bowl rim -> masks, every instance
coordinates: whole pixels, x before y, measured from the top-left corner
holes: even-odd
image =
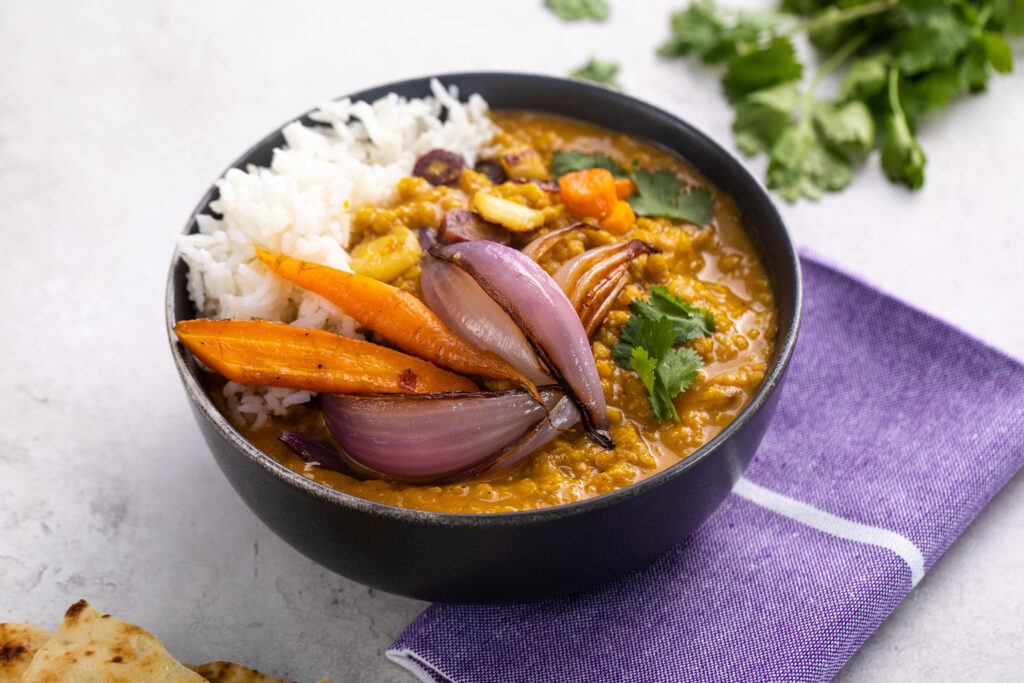
[[[165,288],[165,312],[168,338],[175,364],[189,398],[209,422],[255,465],[305,493],[338,506],[399,521],[448,526],[504,526],[530,524],[579,515],[623,502],[666,484],[711,457],[764,406],[781,381],[791,358],[800,327],[803,303],[803,286],[797,251],[776,206],[763,186],[734,155],[697,128],[675,115],[635,97],[606,87],[577,80],[520,72],[495,71],[491,72],[456,72],[416,77],[368,88],[332,99],[372,100],[395,90],[414,87],[429,89],[430,80],[436,79],[442,83],[475,79],[507,80],[513,78],[562,87],[609,99],[646,112],[672,126],[683,129],[730,163],[741,182],[750,185],[765,203],[771,217],[785,237],[786,263],[778,265],[780,274],[788,269],[794,285],[793,320],[777,341],[776,358],[753,398],[721,432],[682,460],[646,478],[619,489],[589,498],[549,507],[509,512],[468,513],[431,511],[400,507],[361,498],[314,481],[286,467],[261,451],[243,437],[216,407],[189,368],[183,348],[174,334],[175,314],[175,272],[182,258],[180,247],[174,249]],[[288,125],[296,121],[308,121],[316,106],[290,119],[261,138],[231,163],[211,184],[190,214],[181,235],[187,235],[216,193],[216,185],[230,169],[243,167],[254,151],[272,140]],[[460,93],[460,99],[472,93]]]

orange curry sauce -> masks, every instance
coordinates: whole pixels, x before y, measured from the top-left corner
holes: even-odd
[[[744,233],[736,204],[681,160],[642,141],[581,122],[529,112],[496,112],[491,116],[501,130],[493,141],[499,154],[532,146],[548,164],[555,149],[605,153],[625,166],[635,159],[644,170],[670,169],[687,184],[708,187],[715,197],[714,220],[706,227],[660,218],[639,218],[625,239],[641,239],[657,247],[662,253],[639,257],[630,267],[630,281],[593,339],[592,348],[608,404],[615,450],[604,450],[589,440],[579,427],[556,439],[510,469],[447,486],[411,485],[379,480],[362,481],[304,462],[277,439],[283,428],[328,435],[316,407],[295,406],[286,418],[273,418],[258,429],[232,418],[241,433],[269,456],[304,476],[355,496],[401,507],[450,512],[502,512],[546,507],[597,496],[639,481],[685,458],[731,422],[759,388],[775,346],[776,314],[769,279]],[[629,314],[628,303],[655,285],[663,285],[686,301],[713,311],[717,329],[713,336],[689,342],[705,362],[694,385],[674,399],[681,420],[657,423],[648,405],[648,394],[635,373],[618,368],[610,353]],[[353,215],[353,248],[388,233],[396,224],[413,230],[438,224],[445,209],[468,207],[473,192],[481,188],[546,212],[546,225],[533,232],[513,236],[519,248],[543,233],[577,221],[560,202],[557,194],[544,192],[537,185],[506,183],[493,188],[481,174],[465,170],[456,187],[435,187],[413,177],[399,183],[397,201],[386,206],[364,207]],[[580,235],[563,239],[540,263],[551,274],[562,263],[587,249],[622,238]],[[419,295],[419,266],[413,266],[391,282]]]

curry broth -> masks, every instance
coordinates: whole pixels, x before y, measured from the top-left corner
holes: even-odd
[[[537,113],[505,111],[491,114],[500,131],[493,142],[498,153],[531,145],[549,163],[554,149],[600,152],[627,166],[635,158],[643,169],[671,169],[688,185],[708,186],[715,198],[714,219],[708,228],[666,219],[639,218],[626,237],[645,240],[662,252],[638,258],[630,267],[630,281],[593,339],[592,348],[608,405],[615,450],[605,450],[591,442],[578,426],[509,469],[450,485],[412,485],[376,480],[362,481],[321,467],[308,465],[277,439],[283,428],[328,436],[318,409],[297,405],[286,418],[273,418],[258,429],[233,418],[240,432],[258,448],[291,469],[318,482],[359,497],[401,507],[448,512],[505,512],[557,505],[600,495],[639,481],[680,461],[725,428],[751,399],[763,380],[776,341],[776,313],[769,280],[742,228],[736,204],[680,159],[645,142],[585,123]],[[658,423],[651,414],[646,391],[635,372],[619,369],[610,351],[629,315],[628,303],[655,285],[663,285],[688,302],[711,309],[716,319],[715,335],[688,343],[703,357],[704,365],[692,387],[673,400],[681,420]],[[412,229],[438,225],[445,210],[468,207],[473,191],[491,185],[483,175],[464,170],[457,187],[433,187],[418,178],[406,178],[398,184],[396,201],[384,207],[364,207],[353,215],[353,247],[388,233],[396,224]],[[542,233],[577,221],[556,198],[535,185],[507,182],[491,191],[545,212],[545,227],[524,235],[513,235],[518,248]],[[615,240],[611,235],[564,238],[540,263],[549,273],[585,249]],[[419,267],[414,265],[391,282],[419,296]],[[224,413],[229,414],[219,391],[212,391]]]

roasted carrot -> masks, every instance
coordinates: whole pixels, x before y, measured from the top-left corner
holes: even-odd
[[[303,288],[325,297],[362,325],[388,339],[402,350],[438,365],[460,373],[478,375],[505,380],[525,388],[539,401],[535,385],[513,366],[496,354],[474,347],[455,334],[419,299],[405,291],[374,279],[281,255],[276,256],[257,248],[257,255],[272,271]]]
[[[585,170],[571,172],[564,175],[559,179],[559,189],[562,200],[568,209],[578,216],[602,219],[609,215],[618,199],[615,179],[607,169],[593,168]]]
[[[473,391],[478,388],[467,378],[448,372],[420,359],[370,342],[349,338],[326,331],[263,321],[194,319],[180,322],[174,327],[178,338],[203,364],[235,382],[248,385],[264,385],[333,393],[422,393],[444,391]]]
[[[632,179],[628,178],[616,178],[615,181],[616,195],[619,200],[625,200],[630,195],[636,192],[636,186]]]
[[[611,213],[599,222],[600,227],[610,232],[621,235],[627,232],[633,225],[636,219],[635,213],[628,202],[619,200],[616,203]]]

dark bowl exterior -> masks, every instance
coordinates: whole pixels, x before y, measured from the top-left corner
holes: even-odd
[[[798,258],[778,213],[761,185],[725,150],[686,123],[661,110],[614,91],[581,82],[525,74],[474,73],[438,76],[443,84],[457,86],[461,94],[480,93],[495,109],[528,109],[570,116],[642,138],[684,157],[737,202],[748,234],[772,278],[779,314],[777,348],[767,377],[752,401],[724,431],[685,460],[642,482],[597,498],[548,509],[500,514],[450,514],[401,509],[367,501],[321,486],[280,465],[248,444],[217,410],[206,393],[204,376],[170,331],[177,321],[195,316],[185,288],[186,266],[176,253],[168,280],[167,320],[174,358],[200,428],[221,469],[244,501],[276,533],[307,556],[338,573],[372,587],[425,600],[448,602],[513,602],[545,598],[590,589],[649,563],[695,530],[723,500],[751,460],[773,414],[799,327],[801,288]],[[429,78],[420,78],[352,94],[351,99],[373,100],[391,91],[411,98],[429,95]],[[273,148],[284,143],[279,129],[257,144],[231,166],[269,165]],[[196,230],[196,216],[206,211],[217,192],[212,187],[190,217],[185,232]]]

